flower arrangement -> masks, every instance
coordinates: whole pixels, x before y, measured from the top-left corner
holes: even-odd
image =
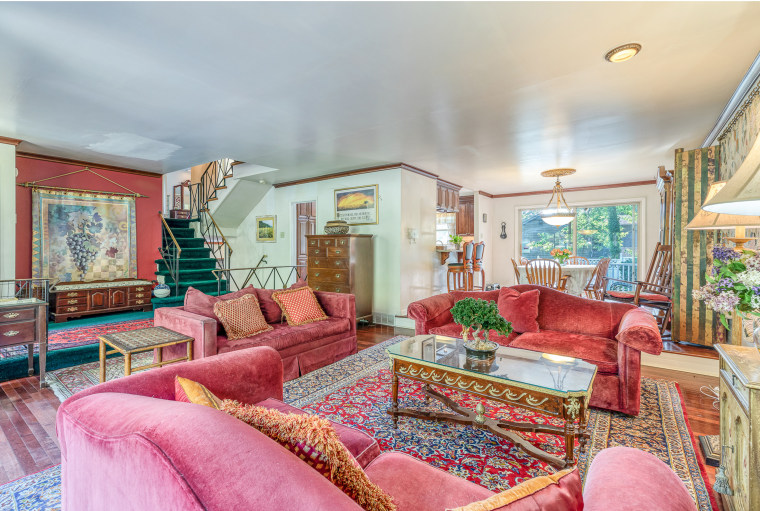
[[[480,350],[485,350],[489,349],[489,343],[488,336],[490,329],[505,336],[510,334],[513,330],[511,323],[507,321],[504,317],[500,315],[496,302],[472,298],[466,298],[455,303],[451,310],[452,316],[455,323],[461,325],[465,334],[471,328],[475,329],[473,336],[475,344],[473,349]],[[480,339],[477,334],[480,332],[484,332],[484,338]]]
[[[707,284],[692,292],[693,298],[704,302],[706,306],[719,314],[721,323],[728,329],[727,316],[736,311],[742,318],[746,318],[747,313],[760,317],[760,270],[760,255],[748,250],[739,252],[724,246],[715,246],[713,250],[713,268],[706,276]]]
[[[558,263],[563,264],[572,254],[571,250],[565,248],[565,249],[554,248],[550,252],[550,254]]]

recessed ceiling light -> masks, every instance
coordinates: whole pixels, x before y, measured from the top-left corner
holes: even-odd
[[[639,53],[642,47],[640,44],[634,43],[630,43],[615,48],[609,51],[604,58],[608,61],[614,63],[624,62],[632,58]]]

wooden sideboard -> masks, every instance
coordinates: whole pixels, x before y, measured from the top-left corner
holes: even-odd
[[[152,283],[146,280],[130,279],[119,279],[110,281],[72,282],[60,283],[50,289],[50,308],[51,316],[56,323],[81,316],[131,310],[152,311],[151,299]]]
[[[39,344],[40,387],[45,386],[45,374],[47,347],[47,316],[48,306],[47,302],[34,298],[29,298],[13,301],[8,301],[0,304],[0,348],[23,345],[28,345],[28,373],[30,377],[34,374],[33,357],[33,344]]]
[[[725,510],[731,511],[736,510],[747,511],[760,509],[760,429],[760,353],[756,348],[723,344],[717,344],[715,347],[720,357],[720,443],[723,447],[721,463],[725,469],[733,495],[722,495]]]
[[[372,235],[352,234],[343,235],[307,235],[307,281],[310,287],[316,291],[324,291],[355,294],[357,319],[372,319],[373,281],[373,260]]]

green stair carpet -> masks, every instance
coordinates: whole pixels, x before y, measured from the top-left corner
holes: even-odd
[[[170,296],[163,298],[152,298],[153,309],[164,307],[174,307],[184,305],[184,296],[188,288],[192,287],[214,296],[220,294],[220,288],[215,276],[212,271],[217,267],[217,261],[211,254],[210,249],[205,247],[205,242],[203,238],[196,235],[196,231],[192,224],[198,220],[180,219],[165,219],[181,250],[178,262],[178,287],[170,275],[169,267],[173,267],[174,260],[170,259],[166,261],[159,259],[155,261],[157,266],[156,276],[162,276],[165,282],[170,288],[171,292]],[[221,295],[227,292],[227,280],[221,280]],[[171,237],[167,235],[166,239],[168,243],[172,243]]]

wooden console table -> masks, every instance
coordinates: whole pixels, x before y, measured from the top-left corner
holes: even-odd
[[[132,310],[152,311],[151,299],[152,285],[151,281],[136,279],[118,279],[110,281],[72,282],[60,283],[50,289],[50,310],[53,320],[57,323],[73,318],[89,315]]]

